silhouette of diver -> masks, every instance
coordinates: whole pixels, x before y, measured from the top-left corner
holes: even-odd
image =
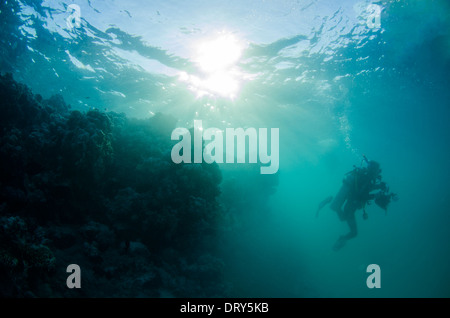
[[[332,249],[339,250],[345,245],[348,240],[357,236],[357,228],[355,216],[356,210],[363,209],[363,218],[366,220],[368,216],[365,210],[366,204],[370,204],[372,199],[381,208],[386,211],[391,199],[397,201],[397,194],[389,193],[389,189],[385,182],[381,182],[381,171],[380,166],[377,161],[369,160],[363,155],[363,161],[367,163],[367,167],[356,167],[345,175],[342,186],[333,200],[332,196],[328,197],[320,203],[316,213],[316,218],[320,210],[326,205],[331,202],[330,208],[337,212],[338,216],[341,221],[346,221],[350,230],[348,234],[340,236]],[[371,192],[376,190],[380,191],[373,193]]]

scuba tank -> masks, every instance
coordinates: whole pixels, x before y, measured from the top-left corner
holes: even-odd
[[[357,180],[357,175],[359,171],[360,168],[359,168],[355,166],[353,170],[346,173],[342,182],[342,185],[338,192],[334,198],[330,206],[331,209],[337,212],[340,212],[344,203],[347,199],[351,191],[355,188]]]
[[[342,207],[344,203],[348,198],[350,193],[354,193],[354,192],[358,191],[360,184],[358,184],[358,180],[360,175],[364,173],[365,168],[361,168],[364,160],[368,165],[369,161],[365,155],[363,155],[363,159],[361,161],[360,168],[354,165],[354,169],[346,173],[344,177],[342,185],[340,189],[334,198],[330,206],[331,209],[338,212],[342,211]]]

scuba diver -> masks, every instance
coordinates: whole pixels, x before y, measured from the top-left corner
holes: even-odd
[[[393,193],[389,193],[389,188],[386,183],[382,181],[380,165],[376,161],[370,160],[363,156],[362,166],[363,161],[367,163],[367,167],[356,167],[345,175],[342,186],[333,200],[332,196],[328,197],[320,203],[316,214],[316,218],[320,210],[326,205],[331,202],[330,208],[337,212],[338,216],[341,221],[346,221],[350,230],[348,234],[340,236],[332,249],[339,250],[345,245],[348,240],[357,236],[357,228],[355,216],[356,210],[363,209],[363,219],[366,220],[368,216],[365,210],[365,206],[370,204],[372,200],[381,208],[386,211],[391,200],[397,201],[397,195]],[[375,194],[372,192],[378,190]]]

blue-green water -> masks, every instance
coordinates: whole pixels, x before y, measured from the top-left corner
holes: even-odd
[[[361,1],[357,0],[239,1],[24,1],[3,1],[0,7],[1,39],[0,64],[2,72],[10,72],[16,81],[26,84],[35,93],[47,98],[60,93],[73,110],[87,111],[94,109],[124,113],[129,117],[148,118],[159,112],[176,117],[178,127],[190,127],[195,119],[201,119],[205,127],[232,127],[279,128],[279,167],[276,192],[270,195],[262,190],[261,181],[238,164],[219,164],[223,177],[219,202],[229,208],[226,226],[215,243],[217,255],[223,262],[223,280],[232,287],[229,296],[240,297],[450,297],[450,231],[450,165],[450,90],[450,4],[444,0]],[[345,173],[361,162],[363,154],[381,164],[383,178],[400,198],[385,212],[373,204],[367,207],[368,220],[363,220],[361,211],[357,211],[358,236],[338,252],[331,248],[337,238],[348,230],[346,223],[340,222],[335,212],[325,207],[315,219],[316,206],[326,197],[337,193]],[[369,289],[366,285],[368,264],[378,264],[381,269],[381,289]],[[80,25],[70,28],[65,20],[71,15],[70,3],[80,7]],[[379,25],[373,23],[374,8],[380,8]]]

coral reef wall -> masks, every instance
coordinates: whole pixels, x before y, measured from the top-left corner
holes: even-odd
[[[93,110],[86,112],[72,111],[59,95],[44,100],[40,95],[35,95],[25,86],[14,81],[10,74],[0,76],[0,297],[203,297],[226,296],[230,288],[221,279],[224,266],[223,261],[217,256],[215,240],[224,212],[218,201],[222,176],[217,165],[201,164],[176,165],[171,160],[170,153],[172,145],[170,134],[176,122],[174,118],[160,114],[145,120],[130,119],[123,114]],[[69,264],[78,264],[82,271],[82,289],[69,289],[66,285],[66,269]]]

